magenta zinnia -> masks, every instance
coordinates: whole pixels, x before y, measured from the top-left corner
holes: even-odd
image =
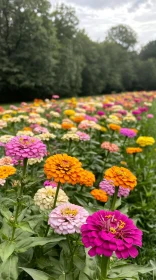
[[[137,250],[136,246],[142,247],[142,231],[135,226],[133,221],[119,211],[118,210],[112,211],[107,211],[101,210],[96,212],[87,218],[86,224],[82,225],[81,229],[82,235],[82,242],[86,248],[92,247],[88,252],[91,257],[98,255],[103,255],[107,257],[111,257],[114,251],[118,259],[123,258],[125,259],[129,257],[135,258],[138,254],[138,250]]]
[[[120,130],[120,134],[129,138],[132,138],[136,136],[136,131],[135,133],[132,129],[126,128],[121,128]]]
[[[80,233],[80,229],[83,223],[84,224],[86,222],[86,218],[87,218],[89,214],[83,207],[69,203],[65,203],[65,204],[59,206],[54,209],[49,215],[49,219],[48,224],[53,228],[56,233],[65,235],[67,234]]]
[[[20,136],[16,136],[11,139],[6,145],[5,147],[6,153],[6,155],[16,160],[23,160],[26,158],[40,158],[46,155],[47,154],[46,145],[40,140],[34,137],[26,136],[27,135],[24,135]]]

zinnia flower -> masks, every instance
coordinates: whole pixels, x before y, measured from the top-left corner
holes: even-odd
[[[112,196],[114,194],[115,190],[114,184],[112,180],[108,180],[104,179],[105,180],[101,181],[99,185],[100,189],[101,189],[107,193],[108,195]]]
[[[135,226],[133,221],[119,211],[107,211],[101,210],[96,212],[87,218],[86,224],[82,225],[81,229],[82,237],[82,242],[86,248],[92,247],[88,252],[91,257],[98,255],[103,255],[107,257],[111,257],[114,251],[118,259],[122,258],[126,259],[129,257],[135,258],[138,254],[138,250],[137,250],[136,246],[142,247],[142,231]]]
[[[143,151],[141,148],[137,147],[128,147],[127,149],[126,147],[126,152],[129,154],[134,154],[139,153]]]
[[[52,211],[49,215],[49,219],[48,224],[53,228],[55,233],[66,235],[67,234],[80,233],[81,226],[85,223],[87,218],[89,214],[83,207],[76,205],[68,203],[66,203],[60,206],[59,206],[53,210]]]
[[[114,131],[120,131],[121,127],[119,125],[111,123],[111,124],[108,125],[109,128]]]
[[[105,171],[105,173],[104,178],[108,180],[112,180],[115,186],[118,187],[120,186],[124,188],[129,188],[131,191],[137,184],[137,180],[135,176],[126,168],[125,167],[121,167],[113,166]]]
[[[4,136],[0,136],[0,142],[1,142],[5,144],[9,142],[13,137],[14,139],[14,136],[10,135],[2,135]]]
[[[79,131],[76,132],[76,134],[80,137],[78,138],[82,141],[89,141],[90,140],[90,136],[86,133]]]
[[[12,166],[8,165],[6,166],[0,166],[0,179],[5,179],[10,176],[15,174],[16,170],[17,169]]]
[[[153,145],[155,143],[155,139],[152,137],[141,136],[137,139],[136,143],[140,145],[141,147],[150,146],[148,145]]]
[[[81,163],[77,158],[69,156],[66,154],[58,154],[53,156],[52,156],[47,159],[45,164],[44,167],[44,171],[48,179],[52,179],[53,178],[55,182],[60,182],[64,184],[66,181],[67,183],[75,185],[78,181],[79,183],[80,174],[82,170]]]
[[[5,166],[10,165],[8,166],[13,165],[13,161],[11,157],[7,156],[0,159],[0,166],[4,166],[5,164]]]
[[[36,193],[34,197],[34,199],[35,205],[40,206],[38,207],[42,210],[49,210],[53,208],[54,201],[57,189],[56,187],[54,188],[50,187],[52,186],[47,186],[47,187],[39,189]],[[57,199],[56,206],[58,206],[67,202],[68,202],[68,198],[64,191],[60,189],[58,194]]]
[[[113,195],[115,192],[115,187],[113,181],[104,179],[99,185],[101,190],[105,191],[108,195],[113,196]],[[118,197],[123,197],[121,196],[127,197],[129,195],[130,191],[130,189],[128,188],[124,188],[120,186],[119,185],[118,193]]]
[[[80,174],[80,178],[78,183],[81,185],[85,185],[87,187],[92,187],[95,181],[95,175],[90,171],[83,169],[82,170]]]
[[[136,136],[136,132],[134,132],[134,130],[127,128],[121,128],[120,130],[120,134],[129,138],[132,138]]]
[[[46,186],[57,187],[58,184],[56,182],[52,181],[46,180],[44,183],[45,188]]]
[[[153,114],[149,114],[148,113],[147,118],[153,118],[155,116]]]
[[[79,141],[79,136],[75,133],[72,131],[69,132],[63,135],[61,139],[66,141],[67,140],[68,141],[72,140],[73,141]]]
[[[90,192],[93,197],[97,200],[103,202],[107,202],[108,200],[108,196],[106,192],[101,189],[95,189]]]
[[[32,158],[28,159],[28,165],[33,165],[37,163],[39,163],[43,161],[43,157],[39,158]]]
[[[6,145],[5,147],[6,151],[6,155],[11,157],[15,159],[16,160],[22,160],[26,158],[40,158],[46,155],[47,154],[46,145],[43,144],[42,141],[34,137],[32,137],[23,135],[21,136],[16,136],[11,139]]]
[[[4,186],[4,185],[6,181],[5,179],[0,179],[0,186]]]
[[[119,151],[119,147],[115,144],[108,142],[104,142],[101,144],[101,148],[102,148],[109,151],[110,152],[118,152]]]
[[[62,126],[63,129],[67,130],[73,128],[71,127],[75,127],[73,123],[65,122],[63,122],[61,126]]]

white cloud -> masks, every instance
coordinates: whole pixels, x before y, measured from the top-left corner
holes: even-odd
[[[64,3],[73,6],[80,21],[80,27],[85,29],[89,36],[94,40],[102,41],[105,37],[108,29],[118,24],[127,24],[133,28],[137,32],[140,45],[144,45],[151,40],[156,40],[156,0],[61,0],[50,0],[53,7],[56,3]]]

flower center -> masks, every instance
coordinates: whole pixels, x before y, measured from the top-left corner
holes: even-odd
[[[76,209],[72,210],[74,209],[68,208],[63,209],[61,210],[61,214],[67,216],[65,215],[71,216],[69,215],[73,216],[76,216],[78,214],[78,210]]]
[[[110,215],[105,216],[106,220],[102,218],[101,222],[101,226],[102,230],[104,230],[108,232],[110,232],[115,235],[115,238],[119,239],[120,237],[120,239],[124,238],[124,234],[122,230],[124,228],[126,224],[125,222],[121,220],[117,220],[114,216],[110,214]]]
[[[53,196],[54,195],[54,191],[52,187],[51,189],[47,189],[47,196]]]
[[[29,139],[31,140],[25,139],[21,137],[19,140],[21,144],[29,146],[30,145],[35,142],[35,139]]]

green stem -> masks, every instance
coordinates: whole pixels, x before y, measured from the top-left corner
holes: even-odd
[[[67,154],[71,153],[70,152],[71,144],[72,144],[72,140],[70,139],[69,138],[69,142]]]
[[[110,259],[110,258],[103,255],[101,261],[101,276],[100,280],[104,280],[107,279],[107,272],[109,267]]]
[[[8,190],[8,179],[6,179],[5,186],[5,191]]]
[[[119,187],[115,187],[115,192],[113,196],[111,206],[111,210],[114,211],[117,198]]]
[[[22,198],[24,185],[23,180],[26,174],[27,164],[28,160],[29,159],[25,158],[23,164],[23,171],[20,184],[21,185],[20,187],[19,196],[17,198],[17,206],[15,214],[15,218],[13,226],[12,235],[11,240],[15,239],[14,238],[15,233],[16,229],[17,219],[18,221],[18,215],[19,213],[21,200]]]
[[[67,233],[66,239],[67,237],[68,248],[69,246],[71,260],[70,265],[70,271],[73,273],[72,269],[73,271],[73,252],[72,247],[70,241],[69,235]]]
[[[58,194],[60,189],[61,184],[59,181],[57,188],[54,200],[54,204],[53,205],[52,210],[55,209],[57,201]],[[44,237],[47,237],[50,227],[51,226],[47,224],[47,226]]]
[[[100,174],[95,184],[96,187],[98,187],[100,182],[103,180],[103,175],[105,169],[105,165],[106,165],[109,154],[109,151],[108,151],[104,160],[103,168],[102,173],[102,174]]]

